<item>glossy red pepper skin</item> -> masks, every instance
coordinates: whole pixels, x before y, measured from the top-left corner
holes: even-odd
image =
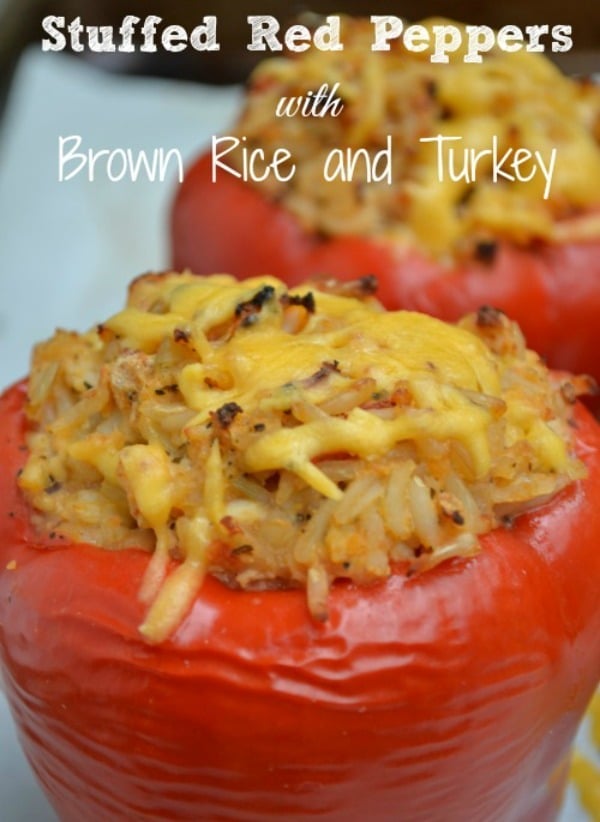
[[[239,277],[272,274],[295,286],[318,274],[346,280],[373,273],[379,280],[379,297],[388,309],[404,308],[421,311],[453,321],[486,304],[502,309],[523,328],[529,346],[543,355],[554,368],[600,376],[600,237],[588,242],[520,248],[500,242],[491,261],[466,260],[447,267],[414,250],[403,250],[388,243],[352,236],[325,238],[304,231],[293,214],[263,197],[259,191],[222,170],[213,184],[211,180],[211,156],[207,152],[190,167],[175,197],[171,217],[172,261],[175,269],[189,268],[199,275],[225,271]]]
[[[552,503],[483,538],[483,551],[472,560],[454,560],[410,580],[398,575],[370,588],[336,584],[330,594],[330,620],[321,625],[309,619],[303,591],[233,592],[209,577],[187,618],[170,641],[155,647],[144,643],[136,632],[144,611],[136,596],[149,555],[134,550],[115,552],[36,536],[29,523],[29,512],[15,485],[15,475],[23,460],[23,385],[0,397],[2,472],[0,476],[0,643],[6,690],[27,756],[61,819],[73,822],[108,820],[279,820],[465,822],[554,819],[563,785],[568,751],[580,718],[600,676],[600,505],[600,427],[582,407],[576,411],[578,448],[589,468],[589,477],[565,490]]]

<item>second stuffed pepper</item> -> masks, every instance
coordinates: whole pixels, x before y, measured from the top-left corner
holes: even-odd
[[[484,56],[481,64],[465,63],[462,51],[451,55],[448,65],[430,62],[430,50],[412,54],[397,40],[387,52],[372,52],[372,26],[368,20],[342,19],[343,51],[308,51],[263,61],[252,75],[243,111],[228,141],[216,144],[191,167],[176,196],[172,216],[173,263],[200,274],[222,269],[238,275],[271,273],[293,284],[318,274],[346,279],[374,273],[380,281],[380,298],[389,307],[408,307],[453,320],[485,303],[499,307],[520,323],[530,346],[544,355],[553,366],[600,376],[597,354],[600,342],[600,90],[590,81],[568,79],[545,56],[522,49],[509,54],[497,47]],[[301,103],[321,93],[323,103],[304,115]],[[267,175],[266,166],[284,149],[290,157]],[[263,157],[249,180],[248,157]],[[426,31],[441,21],[425,21]]]

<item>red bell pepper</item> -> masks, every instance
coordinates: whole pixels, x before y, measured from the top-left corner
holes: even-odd
[[[503,242],[482,249],[482,258],[443,264],[414,249],[406,251],[384,241],[354,236],[324,237],[304,230],[294,215],[276,203],[265,198],[259,190],[229,174],[221,173],[214,184],[211,179],[211,155],[207,152],[192,165],[176,195],[171,216],[172,261],[175,269],[188,268],[200,275],[220,271],[242,277],[269,273],[293,285],[321,275],[350,280],[366,274],[374,274],[379,282],[378,296],[388,309],[405,308],[426,312],[452,322],[487,303],[503,310],[523,328],[529,346],[544,356],[553,367],[600,377],[600,238],[556,245],[539,243],[525,248]]]
[[[415,578],[395,575],[371,588],[336,582],[330,595],[330,619],[323,624],[310,620],[302,590],[246,592],[231,590],[208,577],[190,613],[170,640],[148,646],[137,632],[145,610],[136,595],[150,555],[140,550],[113,551],[35,534],[15,477],[25,459],[25,387],[19,384],[0,397],[0,645],[6,692],[29,760],[62,821],[95,822],[100,819],[305,820],[317,818],[330,822],[403,819],[451,822],[528,819],[549,822],[557,811],[567,771],[568,752],[580,718],[600,676],[600,550],[600,427],[581,406],[575,412],[577,448],[590,473],[544,506],[483,537],[481,553],[473,559],[453,559]]]

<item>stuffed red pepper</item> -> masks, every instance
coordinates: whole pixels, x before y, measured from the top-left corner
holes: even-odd
[[[271,273],[293,284],[317,275],[351,278],[373,273],[380,281],[380,299],[390,308],[405,307],[453,320],[485,303],[501,308],[520,324],[530,345],[556,367],[600,376],[597,352],[600,344],[600,89],[590,80],[566,78],[544,55],[522,48],[508,52],[496,46],[477,63],[466,63],[464,50],[449,55],[449,63],[432,63],[432,48],[411,53],[400,39],[391,41],[389,51],[372,51],[373,23],[342,17],[342,51],[321,51],[314,46],[301,53],[267,59],[253,73],[239,122],[190,167],[174,201],[171,226],[173,263],[201,274],[223,269],[238,276]],[[445,21],[431,20],[422,25],[426,34]]]
[[[452,325],[418,313],[384,311],[372,295],[372,279],[288,288],[276,279],[157,274],[135,280],[125,309],[85,334],[62,331],[35,349],[30,377],[0,398],[3,470],[0,476],[0,645],[5,687],[27,757],[62,820],[102,819],[346,820],[551,820],[558,813],[574,733],[600,676],[600,552],[600,430],[576,399],[588,380],[550,373],[507,316],[488,306]]]

